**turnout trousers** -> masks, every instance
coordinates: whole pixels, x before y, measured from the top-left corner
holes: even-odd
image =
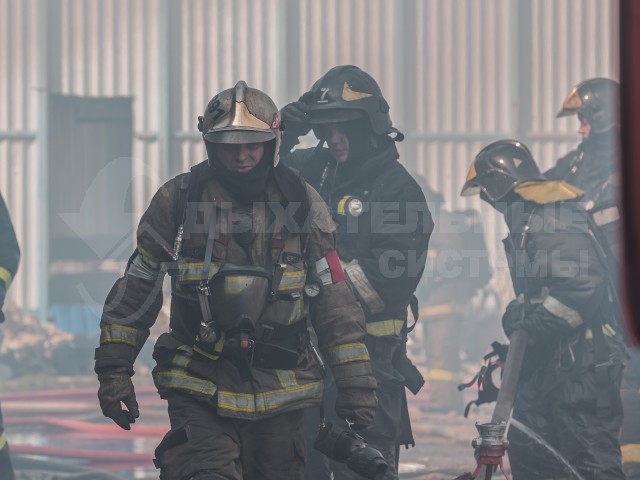
[[[609,415],[598,415],[596,404],[596,382],[594,373],[590,371],[575,377],[569,377],[546,393],[544,388],[540,388],[544,382],[536,382],[536,375],[520,379],[512,416],[540,436],[569,462],[585,480],[609,480],[624,479],[619,439],[623,416],[620,404],[620,388],[621,366],[612,367],[610,389],[613,399],[613,408]],[[508,435],[509,444],[508,453],[514,480],[560,479],[570,477],[565,468],[533,439],[511,425]]]
[[[256,420],[244,420],[222,417],[218,415],[214,407],[185,395],[175,395],[168,398],[168,411],[172,429],[165,436],[156,450],[156,465],[160,470],[160,480],[302,480],[304,475],[304,455],[303,410],[298,410]]]

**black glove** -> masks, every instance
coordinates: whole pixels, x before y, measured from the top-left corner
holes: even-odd
[[[115,367],[117,368],[106,369],[97,374],[100,385],[98,392],[98,399],[104,416],[112,419],[117,425],[126,430],[130,430],[130,424],[135,423],[135,419],[139,417],[139,407],[136,398],[133,384],[131,378],[131,370],[124,367]],[[128,410],[124,410],[121,406],[122,401]]]
[[[6,287],[4,283],[5,282],[0,281],[0,323],[3,323],[5,320],[4,312],[2,311],[5,300],[6,294]]]
[[[355,430],[366,428],[373,421],[377,407],[377,402],[376,389],[357,387],[342,387],[338,386],[338,390],[335,407],[335,412],[341,418],[354,422],[352,428]]]
[[[293,137],[298,137],[306,135],[310,131],[311,127],[309,122],[310,116],[310,109],[308,104],[300,100],[287,104],[281,111],[281,118],[284,124],[284,129],[285,135]]]
[[[524,318],[525,308],[525,304],[516,299],[511,301],[508,305],[504,314],[502,318],[502,326],[505,334],[509,339],[513,332],[518,329],[517,324],[521,322]]]

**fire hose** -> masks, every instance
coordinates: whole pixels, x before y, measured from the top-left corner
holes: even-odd
[[[107,423],[97,423],[58,418],[54,417],[27,416],[7,417],[4,421],[5,426],[14,426],[31,425],[57,427],[67,433],[72,432],[75,437],[92,438],[130,438],[134,437],[161,438],[166,432],[166,428],[158,427],[149,427],[137,425],[132,431],[124,431],[115,424]]]
[[[110,451],[86,448],[82,442],[88,440],[109,441],[141,438],[160,439],[166,432],[166,427],[156,427],[138,425],[130,432],[123,431],[114,424],[75,420],[59,417],[60,413],[75,411],[96,410],[95,389],[71,389],[67,390],[53,390],[34,392],[13,392],[3,393],[3,409],[18,413],[7,415],[4,420],[4,424],[15,428],[24,426],[47,430],[46,435],[51,438],[63,436],[65,445],[70,437],[79,442],[80,448],[63,448],[51,446],[36,446],[11,443],[12,454],[28,463],[33,456],[45,456],[49,458],[41,462],[54,462],[58,459],[63,459],[66,464],[82,469],[69,473],[94,474],[83,467],[89,466],[94,469],[112,471],[152,466],[153,453],[135,453],[127,451]],[[152,387],[138,389],[146,404],[156,402],[157,393]],[[51,440],[52,444],[56,446],[57,440]],[[75,408],[86,404],[86,408]]]
[[[499,468],[505,478],[509,479],[503,468],[503,459],[509,443],[504,437],[507,423],[510,419],[523,360],[529,337],[528,333],[522,330],[517,330],[512,334],[503,372],[502,381],[490,423],[476,424],[479,435],[471,442],[474,449],[474,454],[477,464],[473,473],[466,473],[453,480],[468,480],[479,479],[484,468],[484,474],[483,480],[491,480],[495,470]]]

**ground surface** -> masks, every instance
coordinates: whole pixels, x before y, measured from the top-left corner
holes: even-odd
[[[485,405],[480,408],[472,408],[467,419],[463,417],[462,412],[454,411],[443,413],[423,412],[424,406],[429,403],[418,398],[409,399],[410,413],[416,446],[407,450],[401,450],[401,479],[442,480],[451,480],[465,472],[473,471],[475,464],[471,442],[477,435],[474,422],[487,422],[491,415],[491,407]],[[498,473],[493,478],[502,478]],[[506,459],[504,464],[508,466]]]
[[[112,426],[101,416],[95,394],[98,385],[93,377],[78,377],[56,378],[34,377],[0,385],[0,395],[10,441],[15,445],[17,450],[19,445],[46,447],[120,451],[151,455],[159,440],[158,433],[145,437],[132,438],[131,433],[147,428],[163,431],[168,427],[164,404],[148,383],[148,376],[135,375],[136,386],[140,388],[139,400],[142,415],[132,432],[124,432],[115,427],[107,436],[71,425],[63,428],[54,424],[58,420],[72,420],[92,424]],[[465,419],[461,411],[439,412],[428,412],[428,392],[423,389],[417,397],[409,394],[409,406],[416,446],[407,450],[401,449],[401,479],[450,480],[475,468],[471,441],[477,434],[474,423],[487,421],[491,414],[491,406],[472,407],[469,418]],[[126,471],[111,471],[125,479],[135,478],[140,479],[157,478],[157,472],[152,468],[138,468]],[[26,480],[48,480],[55,477],[37,472],[33,465],[25,465],[24,475],[17,477]],[[41,392],[52,389],[58,391],[68,389],[69,395],[48,397]],[[466,391],[465,401],[474,396],[474,392]],[[113,461],[102,461],[102,465],[113,465]],[[101,472],[112,469],[99,466]],[[28,395],[16,392],[32,391]],[[66,463],[79,461],[62,459]]]

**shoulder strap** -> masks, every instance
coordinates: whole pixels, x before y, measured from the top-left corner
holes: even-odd
[[[212,332],[214,331],[212,326],[213,322],[213,317],[209,301],[211,293],[209,285],[209,276],[211,264],[214,240],[215,228],[215,212],[209,224],[203,270],[203,275],[197,290],[198,299],[201,310],[202,318],[201,327],[210,327]]]
[[[197,201],[201,195],[203,182],[199,182],[208,178],[208,176],[204,175],[205,171],[209,170],[207,160],[191,167],[190,172],[184,176],[178,187],[178,191],[175,197],[174,219],[176,227],[184,223],[186,217],[187,205],[190,202]]]
[[[174,196],[174,223],[176,230],[176,236],[174,240],[173,253],[173,257],[174,261],[179,258],[183,237],[188,205],[191,202],[198,201],[202,193],[204,182],[209,177],[205,174],[209,169],[208,161],[204,161],[192,167],[189,172],[180,181]]]
[[[186,214],[186,196],[189,189],[189,183],[191,180],[192,175],[190,173],[186,173],[180,180],[177,186],[175,195],[174,196],[174,225],[177,227],[184,222],[184,218]]]
[[[297,203],[300,205],[292,215],[290,219],[299,230],[302,254],[305,255],[309,234],[309,227],[311,205],[307,194],[306,183],[300,174],[280,162],[273,170],[274,178],[278,186],[284,197],[284,205],[285,210],[290,203]]]
[[[305,182],[300,175],[280,162],[273,170],[275,180],[285,199],[285,208],[290,203],[299,203],[300,207],[294,212],[291,218],[300,229],[304,226],[309,214],[311,208],[306,189]]]

